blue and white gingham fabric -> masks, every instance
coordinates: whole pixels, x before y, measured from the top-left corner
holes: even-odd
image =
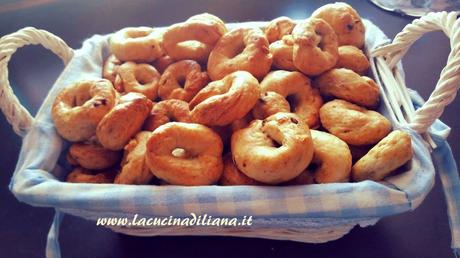
[[[242,186],[227,187],[217,186],[184,187],[180,186],[141,186],[102,184],[103,185],[65,183],[61,181],[69,171],[63,153],[69,144],[61,139],[56,133],[50,115],[51,104],[59,90],[79,80],[101,78],[103,59],[107,56],[107,36],[95,36],[83,42],[83,47],[75,52],[74,57],[55,83],[36,116],[34,125],[24,138],[17,166],[10,184],[10,189],[19,200],[34,206],[51,207],[56,208],[56,215],[48,236],[47,257],[60,257],[59,246],[57,241],[59,226],[63,212],[72,214],[95,213],[105,216],[130,216],[137,213],[144,216],[157,217],[165,216],[186,217],[191,213],[233,217],[248,215],[254,216],[254,227],[281,227],[292,228],[309,226],[313,220],[320,224],[329,224],[351,222],[358,223],[362,219],[374,219],[415,209],[427,195],[434,183],[434,168],[430,153],[421,137],[408,128],[402,127],[394,122],[394,126],[411,133],[414,150],[414,156],[409,171],[389,178],[383,183],[368,181],[356,183],[348,183],[282,187]],[[439,139],[442,144],[434,153],[435,161],[437,156],[443,159],[443,165],[437,163],[437,168],[443,180],[448,196],[455,196],[460,193],[456,168],[452,158],[445,155],[448,151],[442,146],[448,146],[443,139]],[[384,34],[370,22],[366,20],[366,47],[368,51],[389,41]],[[458,206],[448,198],[450,212],[457,214]],[[456,228],[459,223],[459,216],[452,216],[451,224]],[[247,23],[242,26],[257,26],[262,23]],[[454,240],[460,240],[459,235],[455,230]],[[385,113],[386,107],[382,107],[381,111]],[[443,130],[448,128],[440,124]]]

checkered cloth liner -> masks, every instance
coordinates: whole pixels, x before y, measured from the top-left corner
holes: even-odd
[[[136,213],[152,217],[167,216],[186,217],[192,213],[219,216],[235,216],[254,215],[254,230],[263,227],[303,227],[311,225],[312,220],[317,219],[317,223],[333,225],[338,222],[372,219],[408,211],[416,208],[432,188],[434,181],[434,169],[429,150],[420,136],[408,128],[402,127],[393,121],[395,127],[411,133],[414,150],[414,156],[409,171],[388,178],[382,183],[367,181],[356,183],[349,183],[277,187],[255,186],[236,186],[232,187],[212,186],[189,187],[175,186],[141,186],[102,184],[75,184],[62,182],[69,170],[64,154],[69,145],[56,134],[50,115],[51,105],[57,93],[63,88],[79,80],[101,78],[103,59],[107,56],[107,46],[108,36],[97,35],[85,41],[53,86],[36,116],[35,123],[24,139],[17,166],[10,184],[10,189],[19,200],[34,206],[54,207],[57,213],[48,237],[47,257],[60,257],[59,246],[57,240],[59,225],[62,218],[61,210],[70,213],[98,213],[102,216],[131,216]],[[389,42],[383,33],[370,22],[366,20],[366,51],[368,52],[377,46]],[[233,26],[259,26],[263,23],[252,22]],[[458,183],[447,190],[460,194]],[[453,164],[453,158],[441,155],[445,163]],[[449,210],[458,211],[458,206],[449,206]],[[459,219],[455,216],[452,224],[458,225]],[[447,130],[446,126],[438,122],[440,129]],[[443,166],[438,165],[438,171],[443,174]],[[455,181],[447,179],[442,182],[448,184]],[[384,105],[380,111],[385,114],[387,109]],[[459,239],[457,232],[454,239]],[[459,181],[456,172],[454,176]]]

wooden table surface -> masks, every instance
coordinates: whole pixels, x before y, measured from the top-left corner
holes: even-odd
[[[436,184],[421,206],[412,212],[382,219],[375,226],[364,228],[355,228],[347,235],[341,239],[323,244],[309,244],[286,241],[225,237],[155,237],[143,238],[120,235],[100,227],[96,227],[95,223],[71,216],[66,216],[59,231],[63,257],[108,257],[112,258],[127,257],[341,257],[383,257],[387,258],[418,257],[448,258],[454,257],[450,247],[450,235],[446,211],[446,205],[439,181],[436,177]],[[228,1],[222,0],[124,1],[66,1],[41,0],[37,1],[3,1],[0,5],[0,37],[27,26],[32,26],[50,31],[63,39],[74,49],[78,49],[84,39],[94,34],[104,34],[129,26],[163,26],[182,21],[194,14],[209,12],[218,16],[227,22],[258,20],[269,20],[283,15],[298,19],[308,17],[317,7],[332,1],[280,1],[272,0],[248,1],[238,0]],[[0,137],[3,143],[0,158],[0,257],[12,258],[21,257],[44,257],[46,237],[53,214],[52,208],[37,208],[18,202],[8,190],[9,180],[16,164],[21,143],[21,138],[15,135],[4,117],[0,114]],[[14,90],[24,105],[34,114],[46,95],[48,90],[63,68],[62,63],[54,55],[40,47],[25,47],[16,53],[9,65],[10,80],[14,86]],[[408,86],[419,91],[426,99],[432,90],[445,63],[449,50],[448,40],[442,33],[436,32],[425,36],[414,44],[403,61]],[[391,38],[413,19],[382,11],[365,0],[347,1],[356,8],[363,17],[369,19],[376,24]],[[458,163],[460,156],[459,136],[460,122],[457,110],[460,110],[460,101],[456,100],[445,111],[442,120],[453,128],[449,139]]]

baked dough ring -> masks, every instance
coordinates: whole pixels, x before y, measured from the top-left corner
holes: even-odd
[[[383,179],[396,169],[412,159],[413,153],[411,138],[409,134],[400,130],[395,130],[383,139],[355,164],[352,169],[352,174],[354,181],[361,181],[369,179],[370,180],[379,181]]]
[[[368,59],[362,50],[354,46],[348,45],[338,47],[338,60],[336,66],[338,68],[346,68],[352,70],[357,73],[361,75],[365,74],[368,70],[370,66],[369,60]]]
[[[113,84],[115,83],[115,79],[117,75],[117,70],[118,68],[123,62],[116,58],[116,56],[112,54],[112,55],[109,56],[104,63],[103,68],[103,72],[102,77],[108,80]],[[117,90],[119,89],[116,90],[120,92],[122,91]]]
[[[391,130],[391,123],[387,118],[377,112],[370,110],[364,108],[343,100],[336,99],[323,105],[320,110],[320,117],[322,125],[331,133],[351,145],[367,145],[376,143],[386,136]]]
[[[147,140],[149,139],[151,132],[141,131],[124,147],[124,155],[123,159],[121,163],[121,169],[115,178],[114,183],[117,184],[131,184],[140,185],[147,184],[153,179],[153,175],[147,166],[145,161],[146,147]]]
[[[232,159],[232,155],[231,154],[227,154],[224,158],[224,166],[222,175],[219,181],[219,184],[224,186],[241,185],[260,185],[262,184],[253,179],[247,176],[238,169],[235,165]]]
[[[163,36],[163,46],[166,52],[175,61],[189,59],[202,63],[206,63],[209,55],[216,43],[227,31],[226,27],[222,20],[215,16],[207,13],[206,13],[190,17],[187,21],[170,26],[165,32]]]
[[[128,93],[128,94],[121,96],[117,105],[102,119],[97,127],[96,134],[97,138],[104,148],[111,150],[121,150],[137,132],[139,132],[145,120],[148,116],[152,108],[152,102],[143,95],[139,93]]]
[[[118,59],[122,61],[145,62],[151,62],[164,54],[160,44],[161,40],[161,34],[158,30],[148,27],[127,27],[115,33],[110,37],[109,46],[110,52],[114,54]]]
[[[286,35],[290,35],[292,31],[296,24],[293,20],[288,17],[284,16],[281,16],[270,21],[264,31],[266,37],[269,43],[272,43],[276,41],[280,40]]]
[[[190,103],[191,115],[191,119],[196,123],[221,126],[229,124],[236,120],[245,116],[254,106],[260,94],[259,83],[251,74],[245,71],[238,71],[228,75],[221,80],[212,82],[204,88],[194,97]]]
[[[149,131],[153,131],[160,126],[167,123],[172,122],[191,122],[189,107],[187,102],[181,100],[173,99],[161,101],[154,105],[151,111],[150,115],[146,120],[144,124],[143,129]]]
[[[306,122],[310,128],[315,128],[319,126],[319,110],[323,103],[322,99],[317,89],[310,86],[310,79],[299,72],[295,71],[293,72],[278,70],[268,74],[261,83],[260,86],[262,94],[271,91],[275,92],[285,97],[288,101],[291,100],[290,107],[291,111],[299,116],[302,120]]]
[[[62,90],[57,96],[53,104],[51,113],[57,132],[65,139],[71,141],[83,141],[88,139],[95,135],[97,125],[106,114],[112,109],[115,104],[116,93],[110,81],[103,79],[98,80],[78,82]]]
[[[380,90],[376,83],[370,78],[365,76],[361,76],[351,70],[344,68],[337,68],[326,72],[321,75],[314,80],[313,83],[319,89],[321,94],[325,97],[333,97],[343,99],[352,103],[369,108],[375,108],[378,106],[380,97]]]
[[[349,182],[352,164],[352,158],[350,150],[346,143],[334,135],[328,133],[315,130],[311,130],[311,135],[313,139],[314,150],[313,159],[311,163],[316,165],[314,169],[308,168],[306,170],[313,170],[309,173],[314,173],[315,183]]]
[[[257,28],[238,28],[227,33],[220,38],[210,55],[207,66],[209,75],[212,80],[219,80],[236,71],[246,71],[250,73],[258,79],[262,79],[269,71],[272,64],[272,56],[269,51],[269,45],[265,36],[261,30]]]
[[[80,167],[76,167],[78,168],[73,169],[73,171],[67,175],[66,181],[70,183],[113,183],[115,175],[115,170],[94,171]]]
[[[201,66],[196,62],[192,60],[183,60],[170,65],[169,65],[161,76],[158,89],[158,94],[161,99],[179,99],[188,102],[205,86],[208,84],[209,80],[207,73],[201,71]]]
[[[79,143],[75,143],[70,146],[69,151],[67,155],[67,159],[70,164],[74,166],[80,166],[87,169],[91,169],[96,170],[109,168],[113,166],[119,162],[121,158],[121,153],[117,151],[113,151],[105,149],[100,145],[96,143],[92,142],[81,142]]]
[[[237,131],[232,135],[231,144],[233,159],[238,168],[246,175],[260,182],[268,184],[276,184],[288,181],[301,174],[311,162],[313,154],[313,144],[308,125],[301,120],[297,115],[290,113],[278,113],[263,120],[255,120],[246,128]]]
[[[161,74],[165,71],[168,66],[174,63],[174,61],[170,56],[164,55],[158,58],[153,62],[153,66],[157,69],[157,71]]]
[[[199,124],[172,122],[161,126],[152,133],[147,143],[147,152],[146,157],[147,165],[155,176],[171,184],[180,185],[209,185],[217,182],[221,176],[223,168],[222,155],[223,146],[220,137],[214,131],[207,127]],[[177,149],[184,149],[186,154],[182,157],[173,155],[173,151]]]
[[[148,99],[153,100],[157,99],[158,94],[158,90],[160,75],[156,69],[152,66],[148,64],[137,64],[133,62],[127,62],[118,67],[118,75],[115,83],[115,87],[123,92],[136,92],[145,95]]]
[[[297,70],[294,64],[293,57],[293,51],[294,41],[292,35],[286,35],[280,40],[274,42],[270,44],[269,49],[273,57],[273,61],[272,66],[282,70],[286,70],[293,71]]]
[[[292,33],[294,42],[293,51],[293,60],[294,64],[298,70],[310,76],[316,76],[334,67],[338,59],[338,46],[336,34],[328,23],[321,19],[309,18],[297,24]]]
[[[341,2],[337,2],[332,4],[327,4],[321,7],[314,11],[311,17],[318,18],[322,19],[329,23],[334,30],[338,37],[338,41],[339,45],[353,45],[361,49],[364,45],[364,39],[365,30],[364,25],[358,13],[351,6],[346,3]]]
[[[287,101],[285,97],[273,91],[267,91],[262,93],[259,98],[257,102],[252,110],[252,114],[255,119],[259,119],[261,120],[279,112],[290,112],[290,105],[288,101]]]

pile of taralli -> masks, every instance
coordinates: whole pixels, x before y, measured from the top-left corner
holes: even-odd
[[[238,28],[230,30],[218,17],[206,13],[194,16],[183,22],[161,29],[147,27],[125,28],[113,34],[109,43],[111,55],[106,59],[100,79],[80,81],[63,89],[56,98],[52,107],[52,116],[57,133],[72,143],[67,154],[67,160],[75,168],[68,174],[67,182],[88,183],[198,185],[291,185],[372,180],[382,180],[412,159],[411,136],[400,130],[393,131],[389,120],[374,110],[379,107],[380,89],[371,78],[364,76],[369,68],[369,62],[363,51],[365,30],[361,18],[352,7],[344,3],[333,3],[317,9],[309,19],[294,21],[287,17],[276,18],[263,28]]]

